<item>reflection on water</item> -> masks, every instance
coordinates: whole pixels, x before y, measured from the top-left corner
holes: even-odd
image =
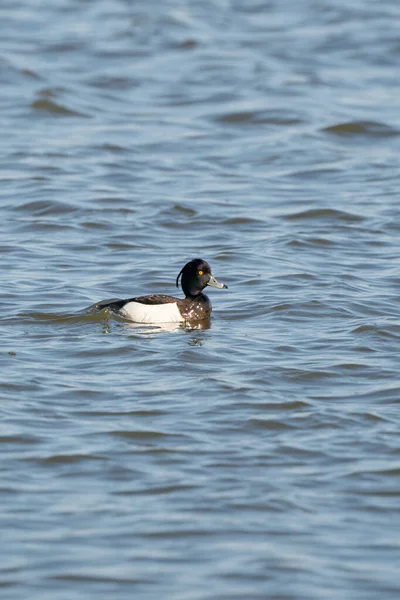
[[[184,330],[188,332],[195,330],[205,330],[211,328],[211,319],[185,321],[184,323],[158,323],[154,324],[142,323],[137,323],[123,318],[118,312],[109,308],[99,309],[98,304],[95,304],[77,314],[73,314],[31,313],[22,313],[17,317],[28,322],[34,322],[45,325],[58,324],[58,325],[77,324],[101,323],[110,330],[112,325],[112,321],[122,324],[127,330],[131,329],[137,332],[144,333],[153,333],[159,331],[171,332],[175,331]]]
[[[172,332],[182,330],[189,332],[197,330],[205,330],[211,328],[211,318],[199,321],[187,321],[183,323],[166,323],[148,324],[129,322],[124,322],[124,327],[129,330],[130,329],[142,334],[153,334],[159,332]]]

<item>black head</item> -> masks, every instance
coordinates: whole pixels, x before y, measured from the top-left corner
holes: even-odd
[[[186,297],[191,296],[197,296],[201,294],[203,289],[207,286],[218,288],[227,288],[227,286],[219,282],[212,276],[210,267],[208,263],[201,259],[194,259],[186,264],[180,272],[176,280],[176,286],[179,287],[179,280],[181,277],[181,286]]]

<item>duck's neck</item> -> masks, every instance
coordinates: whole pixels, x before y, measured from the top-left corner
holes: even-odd
[[[201,290],[191,290],[187,291],[183,291],[185,292],[185,298],[189,300],[197,300],[203,297],[204,297],[203,291]]]

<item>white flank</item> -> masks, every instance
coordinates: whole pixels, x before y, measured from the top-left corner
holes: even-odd
[[[120,313],[125,317],[137,323],[174,323],[181,322],[184,320],[181,315],[176,304],[174,303],[168,303],[156,305],[149,305],[133,301],[126,304],[120,309]]]

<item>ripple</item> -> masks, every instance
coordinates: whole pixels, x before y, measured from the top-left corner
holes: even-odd
[[[149,441],[154,440],[169,438],[182,438],[187,437],[183,434],[169,433],[157,431],[143,430],[119,430],[115,431],[109,432],[110,435],[114,437],[126,439],[149,440]]]
[[[291,368],[293,369],[284,369],[288,380],[302,382],[309,382],[318,381],[324,379],[328,379],[335,378],[336,374],[332,371],[322,370],[310,370]]]
[[[29,78],[40,81],[42,79],[38,73],[37,74],[34,70],[27,68],[29,69],[23,69],[22,72],[23,75]]]
[[[33,436],[25,435],[24,436],[20,435],[2,435],[0,438],[0,444],[36,444],[40,443],[40,439]]]
[[[322,131],[340,136],[359,136],[382,137],[390,137],[399,135],[400,131],[389,126],[383,123],[364,121],[356,121],[343,123],[323,128]]]
[[[197,210],[194,209],[190,207],[177,203],[175,204],[174,204],[172,208],[173,210],[178,212],[189,216],[193,216],[197,214]]]
[[[217,117],[215,120],[222,123],[233,124],[247,124],[289,126],[297,125],[303,122],[299,118],[291,116],[279,115],[279,113],[273,112],[254,110],[244,111],[240,111],[223,114]]]
[[[364,324],[359,326],[352,330],[352,333],[361,334],[375,334],[378,336],[389,338],[393,338],[396,339],[400,337],[400,326],[391,327],[396,330],[392,332],[384,328],[369,324]]]
[[[99,460],[103,461],[106,460],[106,456],[101,456],[78,454],[61,454],[59,455],[55,455],[40,459],[39,462],[45,465],[62,464],[75,464],[87,461],[95,461]]]
[[[329,239],[320,237],[305,237],[301,239],[293,239],[288,241],[286,245],[296,247],[320,246],[322,247],[335,245],[335,242]]]
[[[100,75],[88,80],[88,85],[93,87],[103,89],[101,88],[109,89],[127,91],[135,88],[139,86],[139,82],[133,78],[129,77],[125,77],[102,75]]]
[[[117,496],[126,496],[149,495],[164,495],[175,494],[181,492],[190,492],[199,489],[199,486],[187,484],[183,484],[179,485],[170,485],[158,487],[145,487],[144,489],[122,490],[115,491],[113,494]]]
[[[188,538],[188,539],[200,537],[208,537],[215,532],[208,529],[192,529],[186,528],[181,530],[173,529],[163,529],[144,531],[139,534],[141,538],[150,538],[160,540],[181,539]]]
[[[187,39],[177,43],[175,47],[182,50],[191,50],[199,46],[200,44],[199,40],[193,39]]]
[[[83,310],[84,314],[80,313],[73,314],[49,313],[34,312],[28,313],[20,313],[17,317],[18,319],[22,318],[27,320],[27,322],[32,321],[36,322],[39,324],[74,324],[79,323],[83,324],[93,322],[102,323],[111,315],[105,310],[87,313]]]
[[[51,100],[42,98],[32,102],[30,106],[37,111],[50,114],[56,116],[81,117],[88,117],[89,115],[71,109],[61,104],[55,102]]]
[[[108,418],[120,416],[123,417],[135,416],[142,417],[153,417],[163,415],[165,414],[165,411],[158,409],[151,409],[146,410],[142,409],[119,411],[110,408],[109,410],[103,411],[96,410],[88,411],[77,411],[76,415],[77,414],[87,417],[106,417]]]
[[[236,403],[236,406],[243,407],[259,411],[296,411],[308,408],[311,408],[308,402],[297,400],[292,401],[282,402],[240,402]],[[247,391],[245,390],[239,390],[242,391]]]
[[[371,412],[355,412],[354,415],[365,421],[372,423],[379,423],[384,422],[384,423],[388,422],[388,419],[384,418],[381,416]]]
[[[257,219],[252,218],[248,217],[232,217],[225,220],[220,224],[225,225],[245,225],[250,224],[248,225],[259,224],[263,224],[263,222]]]
[[[58,216],[72,213],[77,209],[73,206],[65,202],[52,200],[39,200],[37,201],[30,202],[16,206],[16,210],[26,212],[31,215],[40,216]]]
[[[67,573],[67,574],[52,575],[48,578],[52,580],[71,583],[88,583],[111,584],[126,585],[130,586],[133,584],[150,584],[154,583],[153,580],[143,577],[115,577],[100,575],[96,575]]]
[[[313,209],[282,215],[283,218],[287,220],[308,220],[313,221],[317,220],[333,222],[331,221],[350,223],[364,221],[364,217],[346,211],[328,208]]]
[[[286,430],[293,429],[293,425],[290,425],[281,421],[270,419],[252,418],[248,420],[248,425],[252,428],[260,428],[268,430]]]

